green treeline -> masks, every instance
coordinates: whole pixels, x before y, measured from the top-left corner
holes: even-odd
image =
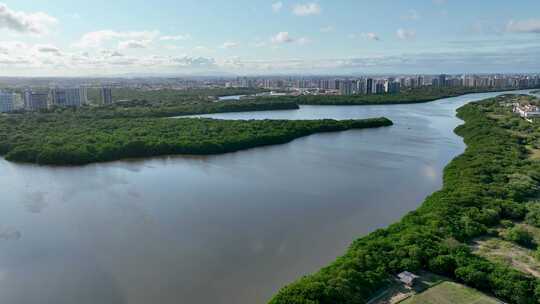
[[[456,129],[456,133],[463,137],[468,147],[464,153],[456,158],[444,169],[444,187],[427,198],[421,207],[405,216],[400,222],[379,230],[355,241],[344,255],[327,267],[314,274],[306,276],[279,291],[270,304],[331,304],[366,303],[371,296],[387,284],[390,275],[406,270],[413,271],[424,269],[453,278],[470,286],[490,293],[511,303],[537,303],[540,298],[540,280],[500,264],[493,263],[472,253],[467,243],[476,237],[492,233],[501,220],[523,220],[527,212],[525,201],[537,192],[540,179],[540,163],[529,159],[525,140],[520,132],[531,125],[518,118],[512,118],[509,107],[502,107],[498,103],[508,101],[508,97],[501,97],[467,105],[459,109],[458,116],[467,122]],[[502,123],[494,119],[494,115],[504,116],[507,122]]]
[[[0,116],[0,154],[10,161],[57,165],[78,165],[129,158],[179,154],[197,154],[204,155],[231,152],[259,146],[286,143],[296,138],[316,133],[385,126],[389,126],[393,123],[385,118],[340,121],[332,120],[307,120],[303,121],[269,120],[230,121],[209,119],[185,118],[181,119],[163,118],[116,118],[110,119],[81,117],[80,115],[25,114]]]
[[[278,99],[284,101],[288,101],[297,103],[301,105],[366,105],[399,104],[422,103],[444,98],[454,97],[466,94],[502,91],[505,89],[473,88],[466,88],[462,87],[452,88],[436,88],[426,87],[418,89],[405,90],[400,93],[392,94],[362,95],[354,95],[348,96],[338,95],[334,96],[322,95],[309,95],[295,96],[273,97],[260,97],[256,99],[262,101],[272,99]],[[512,87],[507,90],[515,90]]]
[[[299,109],[299,105],[294,102],[278,100],[267,100],[263,101],[251,100],[211,102],[194,102],[190,103],[178,102],[165,103],[142,100],[132,100],[128,101],[117,102],[111,105],[91,106],[86,106],[78,108],[55,108],[47,110],[43,110],[40,114],[67,115],[75,115],[91,119],[94,118],[130,118],[153,117],[167,117],[191,115],[204,114],[234,112],[251,111],[284,110],[290,110]]]

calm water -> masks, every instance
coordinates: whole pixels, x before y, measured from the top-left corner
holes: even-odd
[[[242,99],[240,98],[247,96],[245,95],[235,95],[231,96],[226,96],[220,97],[219,96],[218,101],[236,101]]]
[[[465,148],[462,141],[451,131],[461,122],[453,116],[456,108],[470,101],[486,98],[497,94],[475,94],[426,104],[393,106],[333,107],[306,106],[296,111],[287,111],[210,115],[221,118],[284,118],[288,119],[331,118],[339,119],[387,116],[397,124],[393,127],[314,135],[285,144],[211,157],[175,157],[136,161],[125,161],[74,168],[55,168],[13,164],[0,159],[0,303],[19,304],[100,304],[185,303],[242,304],[265,303],[278,288],[302,275],[316,270],[343,253],[352,240],[378,228],[388,225],[419,205],[426,196],[440,187],[442,167]]]

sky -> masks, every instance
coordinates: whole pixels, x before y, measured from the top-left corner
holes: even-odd
[[[492,73],[540,73],[540,0],[395,0],[391,1],[355,0],[286,0],[276,1],[254,0],[91,0],[0,0],[0,76],[108,76],[131,75],[226,75],[343,74]]]

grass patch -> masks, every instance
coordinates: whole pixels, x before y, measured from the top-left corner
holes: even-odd
[[[527,146],[527,150],[529,151],[529,158],[532,160],[540,160],[540,149],[537,149],[531,146]]]
[[[366,303],[370,304],[390,304],[401,303],[402,301],[437,285],[448,280],[449,279],[429,272],[423,271],[418,273],[419,277],[412,288],[406,286],[394,278],[389,278],[389,286],[381,291]]]
[[[470,303],[479,304],[500,304],[501,302],[482,293],[466,286],[452,282],[446,281],[422,293],[415,295],[400,303],[407,304],[450,304],[455,303],[466,304]]]

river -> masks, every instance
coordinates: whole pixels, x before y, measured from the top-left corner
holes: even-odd
[[[421,104],[377,106],[302,106],[299,110],[205,115],[209,117],[232,119],[303,119],[330,118],[341,119],[386,116],[396,123],[392,127],[313,135],[285,144],[208,157],[168,157],[90,165],[82,167],[46,167],[16,164],[0,159],[0,303],[19,304],[113,304],[182,303],[243,304],[264,303],[281,287],[304,274],[318,270],[344,252],[353,239],[396,221],[406,213],[418,207],[425,197],[440,187],[442,168],[465,148],[463,142],[452,131],[461,122],[454,116],[456,108],[468,102],[498,95],[486,92]]]

